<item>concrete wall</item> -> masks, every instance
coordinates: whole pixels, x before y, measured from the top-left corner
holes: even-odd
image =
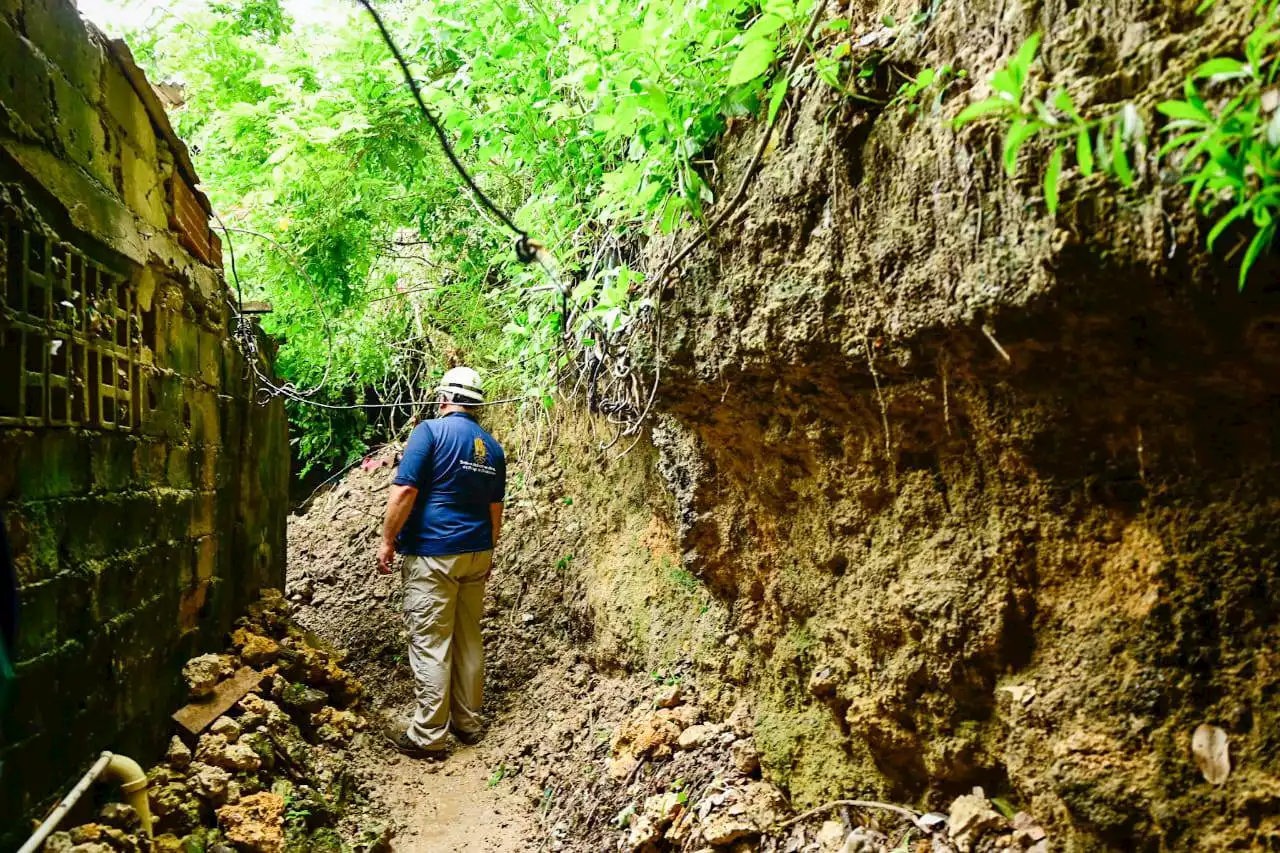
[[[243,357],[234,342],[220,252],[190,160],[127,50],[82,22],[70,0],[0,0],[0,508],[14,545],[22,608],[15,699],[0,719],[0,835],[59,791],[101,748],[148,754],[165,736],[164,719],[182,699],[179,671],[185,658],[219,644],[230,623],[261,586],[282,584],[289,455],[282,405],[256,406]]]

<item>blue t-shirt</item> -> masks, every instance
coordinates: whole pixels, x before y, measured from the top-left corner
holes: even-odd
[[[489,550],[494,546],[490,504],[504,502],[506,473],[504,450],[469,414],[451,413],[445,417],[420,423],[412,432],[393,483],[419,489],[414,506],[396,541],[399,553],[417,556],[440,556]]]

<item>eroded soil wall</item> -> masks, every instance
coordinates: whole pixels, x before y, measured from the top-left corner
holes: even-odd
[[[633,658],[649,667],[674,648],[654,619],[694,648],[711,647],[698,679],[753,705],[767,777],[787,788],[798,806],[852,794],[937,804],[977,783],[1034,812],[1069,849],[1246,849],[1280,844],[1276,555],[1280,540],[1277,434],[1280,346],[1274,260],[1267,259],[1240,295],[1233,265],[1203,253],[1203,231],[1174,175],[1144,159],[1135,189],[1070,173],[1058,216],[1047,214],[1037,186],[1046,150],[1029,149],[1015,178],[999,167],[999,136],[983,126],[954,132],[947,119],[985,91],[982,81],[1035,30],[1046,33],[1042,78],[1069,87],[1080,105],[1134,101],[1155,130],[1154,102],[1177,95],[1187,71],[1214,54],[1238,51],[1248,3],[1220,3],[1204,18],[1187,2],[1020,3],[944,0],[924,26],[897,34],[886,61],[917,69],[951,63],[971,76],[936,108],[869,107],[814,84],[790,101],[781,136],[753,184],[752,202],[703,249],[665,296],[664,375],[646,475],[663,483],[662,501],[635,490],[644,519],[603,514],[582,539],[644,544],[657,567],[669,553],[712,599],[684,604],[659,578],[632,593],[618,585],[619,559],[598,552],[572,564],[587,587],[613,591],[594,607],[599,639],[634,635]],[[1189,756],[1190,733],[1204,722],[1228,731],[1234,771],[1222,787],[1205,782]],[[832,13],[850,16],[854,38],[919,10],[908,4],[855,3]],[[727,176],[750,154],[751,128],[719,158]],[[566,493],[587,489],[598,471],[566,462]],[[615,501],[629,481],[615,479],[598,502]]]

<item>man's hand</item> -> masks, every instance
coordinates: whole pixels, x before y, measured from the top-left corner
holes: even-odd
[[[395,549],[393,544],[382,542],[379,547],[377,557],[378,571],[382,574],[391,574],[393,570],[392,566],[395,554]]]

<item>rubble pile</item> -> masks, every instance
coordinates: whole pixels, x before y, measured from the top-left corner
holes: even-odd
[[[146,838],[135,810],[115,802],[105,806],[95,822],[63,829],[46,840],[45,853],[303,853],[307,851],[375,851],[388,849],[389,836],[349,771],[349,751],[368,724],[360,709],[363,687],[342,665],[343,654],[325,648],[290,620],[289,606],[278,590],[267,590],[233,631],[229,652],[190,659],[183,671],[193,703],[174,717],[184,721],[170,741],[164,761],[147,771],[154,838]],[[193,733],[186,728],[184,712],[218,708],[219,693],[228,700],[229,708]]]
[[[565,696],[566,682],[591,687],[572,708],[544,711],[540,737],[509,740],[501,750],[494,777],[514,778],[540,816],[548,849],[561,851],[616,850],[631,853],[661,853],[665,851],[805,853],[1016,853],[1048,853],[1046,833],[1028,814],[1012,812],[1003,800],[990,801],[980,789],[956,799],[947,814],[918,812],[898,805],[841,801],[795,817],[784,793],[763,778],[753,735],[753,714],[741,704],[724,720],[714,721],[691,688],[681,684],[652,686],[640,679],[602,680],[583,673],[585,663],[570,664],[535,689]],[[535,724],[531,717],[513,730],[529,733]]]

